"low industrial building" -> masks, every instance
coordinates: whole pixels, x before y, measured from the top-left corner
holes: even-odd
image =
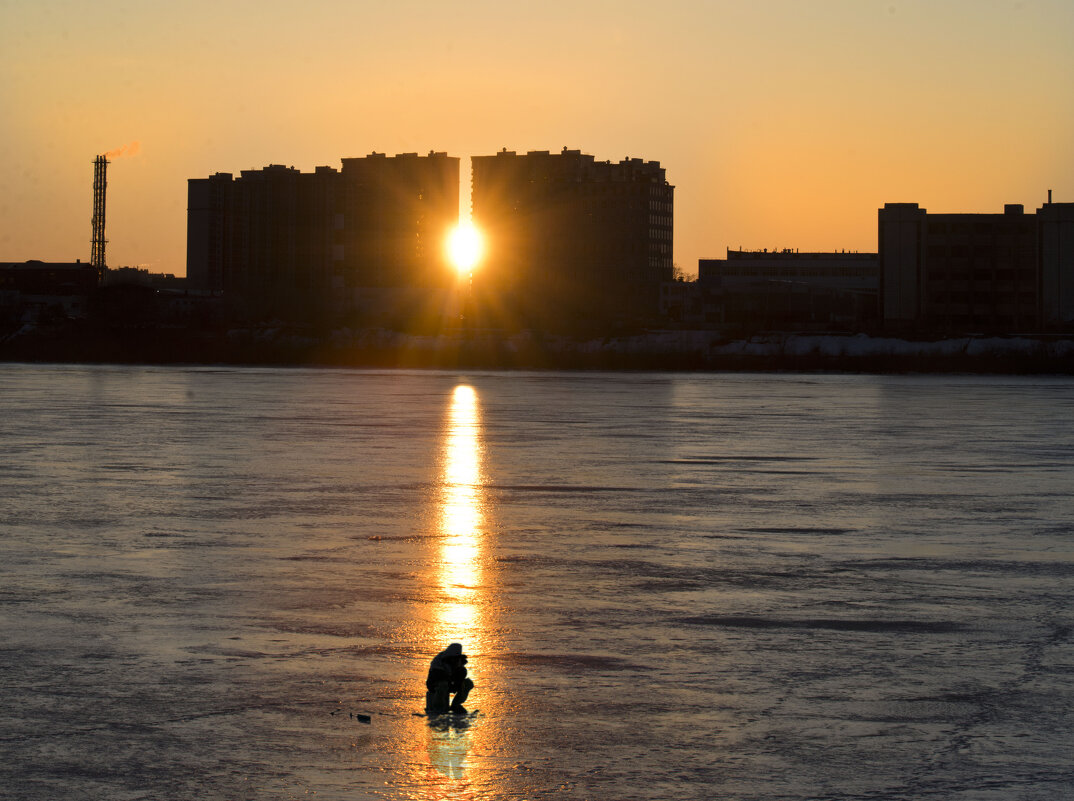
[[[80,261],[55,263],[31,260],[17,263],[0,263],[0,316],[9,322],[23,320],[30,322],[52,317],[81,318],[87,314],[88,299],[98,287],[98,271],[89,263]]]
[[[878,295],[879,273],[877,254],[848,251],[834,252],[802,252],[792,249],[774,250],[728,250],[725,259],[700,259],[696,298],[692,300],[693,317],[700,313],[702,322],[719,326],[757,330],[863,330],[874,324],[878,316]]]
[[[931,213],[914,203],[888,203],[878,212],[878,237],[881,280],[881,305],[884,324],[888,330],[921,333],[1025,333],[1074,330],[1074,203],[1054,203],[1050,200],[1034,213],[1027,214],[1021,204],[1006,204],[1003,213]]]

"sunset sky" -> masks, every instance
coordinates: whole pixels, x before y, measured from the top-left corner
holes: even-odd
[[[186,179],[280,163],[306,170],[368,153],[443,150],[462,158],[462,181],[469,183],[469,155],[568,147],[615,161],[628,156],[660,161],[676,188],[675,262],[695,274],[699,257],[722,255],[727,247],[876,250],[876,209],[888,201],[917,202],[933,211],[1001,212],[1004,202],[1037,208],[1053,188],[1055,201],[1074,201],[1074,7],[1072,0],[561,0],[503,2],[200,0],[183,2],[0,0],[0,147],[7,158],[0,186],[0,261],[89,259],[94,155],[127,147],[108,169],[107,263],[185,274]]]

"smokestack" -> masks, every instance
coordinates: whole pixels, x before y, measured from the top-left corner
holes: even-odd
[[[1048,201],[1047,201],[1050,205],[1052,202],[1052,191],[1050,188],[1048,191]]]
[[[90,264],[98,271],[98,281],[102,281],[106,269],[105,254],[105,208],[107,159],[105,155],[99,155],[95,160],[93,191],[94,191],[92,226],[92,243]]]

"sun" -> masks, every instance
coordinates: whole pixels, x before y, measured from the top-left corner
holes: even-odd
[[[460,274],[465,274],[471,271],[480,260],[483,250],[483,242],[480,232],[468,221],[460,224],[452,230],[447,239],[447,254],[452,264]]]

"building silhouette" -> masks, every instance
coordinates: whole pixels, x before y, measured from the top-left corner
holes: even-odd
[[[0,324],[11,324],[19,322],[31,322],[50,317],[84,317],[87,312],[89,299],[98,287],[98,272],[94,265],[78,260],[74,262],[43,262],[38,259],[18,263],[8,262],[0,263]]]
[[[700,259],[697,285],[698,305],[702,311],[701,321],[747,329],[813,330],[863,330],[878,319],[879,266],[876,253],[840,252],[800,252],[796,250],[728,250],[725,259]]]
[[[472,218],[486,239],[486,258],[474,277],[476,304],[486,323],[499,327],[571,329],[643,322],[658,314],[661,283],[672,279],[673,191],[659,162],[628,158],[613,164],[565,147],[559,154],[535,150],[522,155],[507,151],[472,158]]]
[[[1052,203],[1050,189],[1048,202],[1037,210],[1038,252],[1040,275],[1040,314],[1043,328],[1057,330],[1074,331],[1074,203]]]
[[[341,171],[325,166],[307,174],[281,164],[242,172],[237,178],[228,172],[188,181],[187,275],[192,289],[223,292],[233,313],[248,317],[310,320],[389,313],[405,317],[427,313],[418,307],[428,299],[417,291],[447,287],[454,278],[444,261],[443,241],[458,219],[459,159],[432,151],[425,157],[412,152],[391,157],[377,153],[361,158],[343,158]]]
[[[913,203],[888,203],[878,212],[878,243],[881,278],[880,297],[884,325],[890,330],[923,333],[1020,333],[1067,330],[1074,326],[1074,203],[1054,203],[1050,200],[1034,214],[1026,214],[1022,205],[1006,204],[1003,214],[933,214]]]

